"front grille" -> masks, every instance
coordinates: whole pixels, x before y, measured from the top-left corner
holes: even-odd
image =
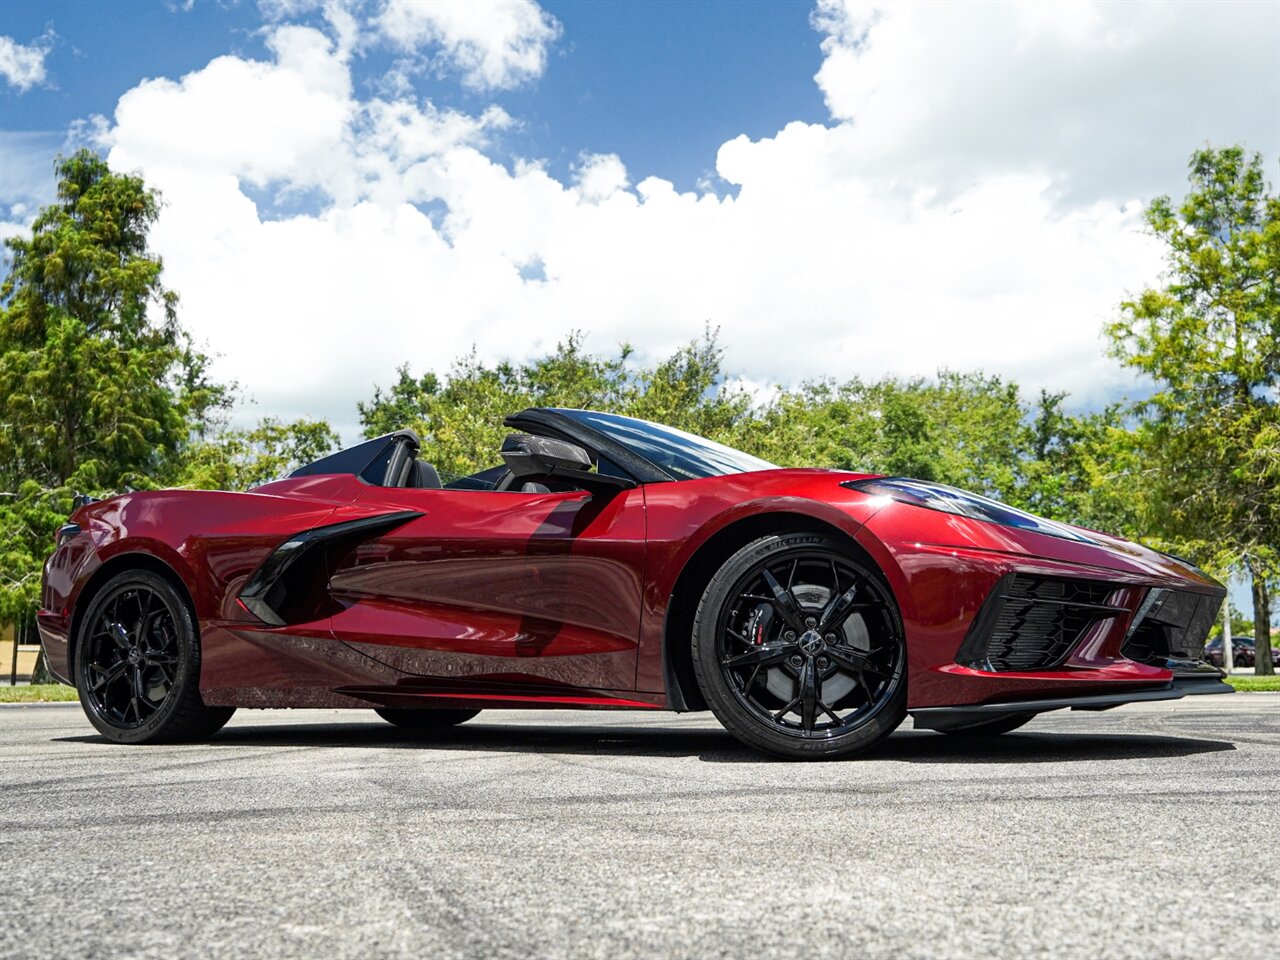
[[[1115,587],[1103,582],[1046,577],[1020,574],[1005,577],[998,583],[975,622],[956,660],[963,664],[993,671],[1024,671],[1048,669],[1060,665],[1079,643],[1088,629],[1099,620],[1128,612],[1107,602]]]

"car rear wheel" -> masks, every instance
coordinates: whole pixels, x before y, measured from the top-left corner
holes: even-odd
[[[380,717],[398,727],[415,732],[424,732],[452,727],[470,720],[479,714],[480,710],[450,709],[406,709],[378,708],[374,710]]]
[[[75,653],[75,677],[82,707],[93,726],[109,740],[133,744],[188,741],[206,739],[223,726],[234,713],[234,708],[205,706],[199,694],[200,644],[195,622],[183,598],[167,579],[149,570],[131,570],[113,576],[93,598],[81,622]]]
[[[739,550],[711,577],[695,616],[692,650],[695,675],[709,706],[725,727],[744,743],[778,756],[800,759],[830,759],[849,755],[880,741],[904,720],[906,701],[906,658],[901,620],[892,595],[878,573],[853,557],[847,546],[832,537],[810,532],[762,537]]]
[[[963,738],[983,738],[995,736],[1010,732],[1021,727],[1034,718],[1035,714],[1022,713],[1005,716],[973,725],[955,729],[942,729],[938,731],[954,737]]]

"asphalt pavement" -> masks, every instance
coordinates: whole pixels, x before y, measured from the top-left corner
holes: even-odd
[[[739,746],[707,715],[523,711],[488,713],[447,734],[414,738],[366,713],[338,711],[243,711],[208,745],[122,748],[99,739],[76,705],[0,705],[0,878],[4,889],[0,957],[786,957],[1275,957],[1280,940],[1280,694],[1238,694],[1043,716],[1020,731],[977,745],[905,727],[862,759],[818,765],[771,761]]]

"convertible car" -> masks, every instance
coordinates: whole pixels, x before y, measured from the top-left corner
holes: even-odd
[[[537,408],[514,414],[492,468],[442,483],[415,434],[406,430],[355,445],[246,493],[173,490],[130,493],[80,505],[61,529],[45,567],[39,628],[50,668],[78,690],[87,717],[106,738],[126,743],[207,739],[240,707],[361,707],[418,732],[460,724],[485,709],[565,708],[710,711],[742,742],[784,758],[829,758],[851,754],[889,735],[910,712],[915,727],[966,736],[1000,735],[1051,709],[1103,710],[1125,703],[1231,691],[1219,671],[1203,661],[1204,641],[1226,591],[1189,563],[1128,541],[1040,518],[974,494],[919,480],[817,469],[784,469],[680,430],[608,413]]]

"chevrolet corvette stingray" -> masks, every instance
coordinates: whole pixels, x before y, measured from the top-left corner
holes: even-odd
[[[1054,522],[948,486],[908,478],[816,469],[784,469],[680,430],[608,413],[535,407],[506,418],[508,435],[487,470],[443,482],[418,436],[407,429],[336,452],[248,492],[158,490],[83,501],[61,529],[45,567],[38,624],[50,669],[78,689],[84,712],[102,736],[124,743],[197,740],[213,735],[239,707],[370,708],[393,724],[421,733],[463,723],[482,710],[556,708],[711,711],[732,734],[751,747],[792,759],[851,755],[887,736],[911,713],[915,727],[966,736],[997,736],[1056,709],[1101,710],[1132,702],[1231,691],[1203,657],[1204,641],[1225,593],[1223,586],[1182,560],[1106,534]]]

